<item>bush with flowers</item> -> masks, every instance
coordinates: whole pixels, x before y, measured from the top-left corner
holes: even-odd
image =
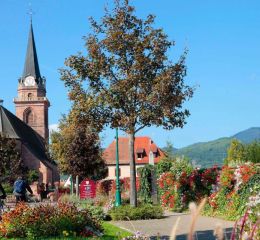
[[[182,211],[188,207],[189,202],[194,201],[199,201],[206,196],[210,196],[209,195],[217,182],[218,174],[219,171],[217,167],[213,167],[208,169],[194,169],[191,171],[183,171],[177,174],[173,171],[164,173],[159,177],[158,182],[160,193],[161,203],[163,207],[169,208],[175,211]]]
[[[205,209],[205,214],[212,216],[221,216],[227,219],[232,220],[236,220],[244,216],[247,212],[247,224],[252,227],[256,222],[259,218],[260,206],[260,183],[260,173],[259,168],[256,164],[246,163],[233,168],[227,166],[223,166],[219,179],[219,184],[218,189],[211,194],[209,198],[208,204]]]
[[[34,239],[40,237],[52,237],[61,236],[65,237],[72,236],[79,236],[84,237],[100,235],[102,228],[99,221],[94,218],[88,210],[80,210],[73,204],[60,202],[56,205],[39,205],[32,208],[24,203],[18,204],[15,209],[5,213],[2,216],[2,220],[0,223],[0,238],[29,238]]]

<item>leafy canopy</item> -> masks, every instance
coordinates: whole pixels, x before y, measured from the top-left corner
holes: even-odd
[[[255,141],[249,144],[244,144],[237,140],[238,139],[233,139],[229,148],[227,152],[227,157],[225,160],[225,164],[231,165],[235,165],[247,162],[258,163],[260,163],[260,142]]]
[[[0,181],[7,182],[14,182],[14,181],[17,177],[17,176],[22,174],[25,175],[27,174],[28,170],[24,165],[20,156],[20,154],[18,150],[17,149],[17,145],[15,139],[11,139],[5,136],[0,134]]]
[[[74,103],[73,107],[78,114],[78,118],[95,123],[96,128],[101,128],[106,124],[110,124],[112,128],[117,127],[124,131],[134,134],[143,128],[151,125],[162,126],[166,129],[171,129],[175,127],[183,127],[186,118],[189,114],[189,110],[182,110],[183,103],[193,95],[193,89],[183,83],[186,72],[185,59],[186,51],[175,64],[168,59],[168,51],[174,44],[168,37],[161,28],[153,28],[155,16],[149,15],[143,20],[134,15],[134,7],[130,6],[126,0],[122,1],[117,0],[115,4],[115,8],[111,11],[107,10],[100,23],[91,18],[92,33],[85,37],[87,54],[85,56],[81,54],[70,56],[65,62],[67,68],[61,70],[62,79],[69,90],[69,97]]]
[[[79,124],[77,120],[74,117],[72,110],[68,116],[63,116],[60,121],[59,128],[59,132],[52,132],[51,137],[51,143],[50,148],[52,157],[59,162],[59,167],[61,172],[66,173],[72,174],[74,178],[77,174],[81,179],[86,178],[98,179],[102,178],[106,176],[107,169],[101,155],[101,151],[99,137],[98,133],[88,125],[84,124]]]

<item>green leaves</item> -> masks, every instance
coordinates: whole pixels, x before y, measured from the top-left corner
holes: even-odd
[[[101,155],[100,141],[99,138],[98,133],[93,125],[91,126],[88,121],[82,113],[79,117],[79,113],[74,110],[73,109],[67,117],[63,116],[63,117],[60,121],[59,127],[60,131],[58,132],[52,132],[51,137],[51,143],[50,148],[53,159],[58,160],[61,172],[71,174],[75,177],[77,174],[81,179],[86,178],[99,179],[105,177],[107,169]]]
[[[4,181],[5,182],[11,182],[15,180],[17,176],[18,175],[22,173],[25,174],[27,172],[23,164],[18,150],[17,149],[17,144],[15,140],[16,139],[11,139],[7,137],[0,135],[0,180]]]
[[[69,95],[74,104],[80,112],[84,112],[89,116],[89,120],[93,122],[100,122],[100,127],[108,124],[113,127],[118,127],[122,130],[128,132],[133,128],[135,133],[146,126],[154,125],[158,126],[162,126],[166,129],[171,129],[175,127],[183,127],[186,118],[190,113],[186,110],[182,110],[182,103],[192,97],[194,89],[184,84],[184,78],[186,74],[186,68],[185,64],[186,52],[182,55],[177,63],[173,64],[168,58],[168,51],[174,44],[162,30],[153,27],[155,16],[149,15],[143,20],[134,15],[135,11],[133,6],[130,6],[127,1],[116,1],[114,9],[106,11],[104,16],[99,23],[92,19],[90,20],[94,31],[85,38],[86,44],[87,55],[74,55],[68,58],[65,63],[67,67],[61,71],[61,77],[65,84],[69,89]],[[84,100],[87,96],[88,102],[91,98],[90,104],[85,104]]]

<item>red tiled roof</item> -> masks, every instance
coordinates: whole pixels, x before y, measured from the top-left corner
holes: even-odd
[[[149,156],[150,152],[154,153],[158,152],[157,157],[154,157],[154,162],[157,163],[159,162],[161,158],[165,156],[165,155],[161,149],[157,147],[157,145],[152,141],[150,137],[135,137],[135,143],[134,148],[135,150],[136,164],[145,164],[149,163]],[[119,163],[122,164],[129,164],[129,138],[127,137],[119,137]],[[108,165],[112,165],[116,163],[116,141],[114,140],[105,150],[103,154],[103,157]],[[140,149],[143,149],[143,156],[140,160],[138,159],[137,158],[137,153],[140,153]]]

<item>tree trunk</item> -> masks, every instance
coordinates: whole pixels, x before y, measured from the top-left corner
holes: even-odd
[[[137,207],[137,198],[136,181],[136,168],[135,159],[134,144],[134,140],[135,138],[134,133],[130,133],[129,136],[129,151],[130,169],[130,205],[134,207]]]

